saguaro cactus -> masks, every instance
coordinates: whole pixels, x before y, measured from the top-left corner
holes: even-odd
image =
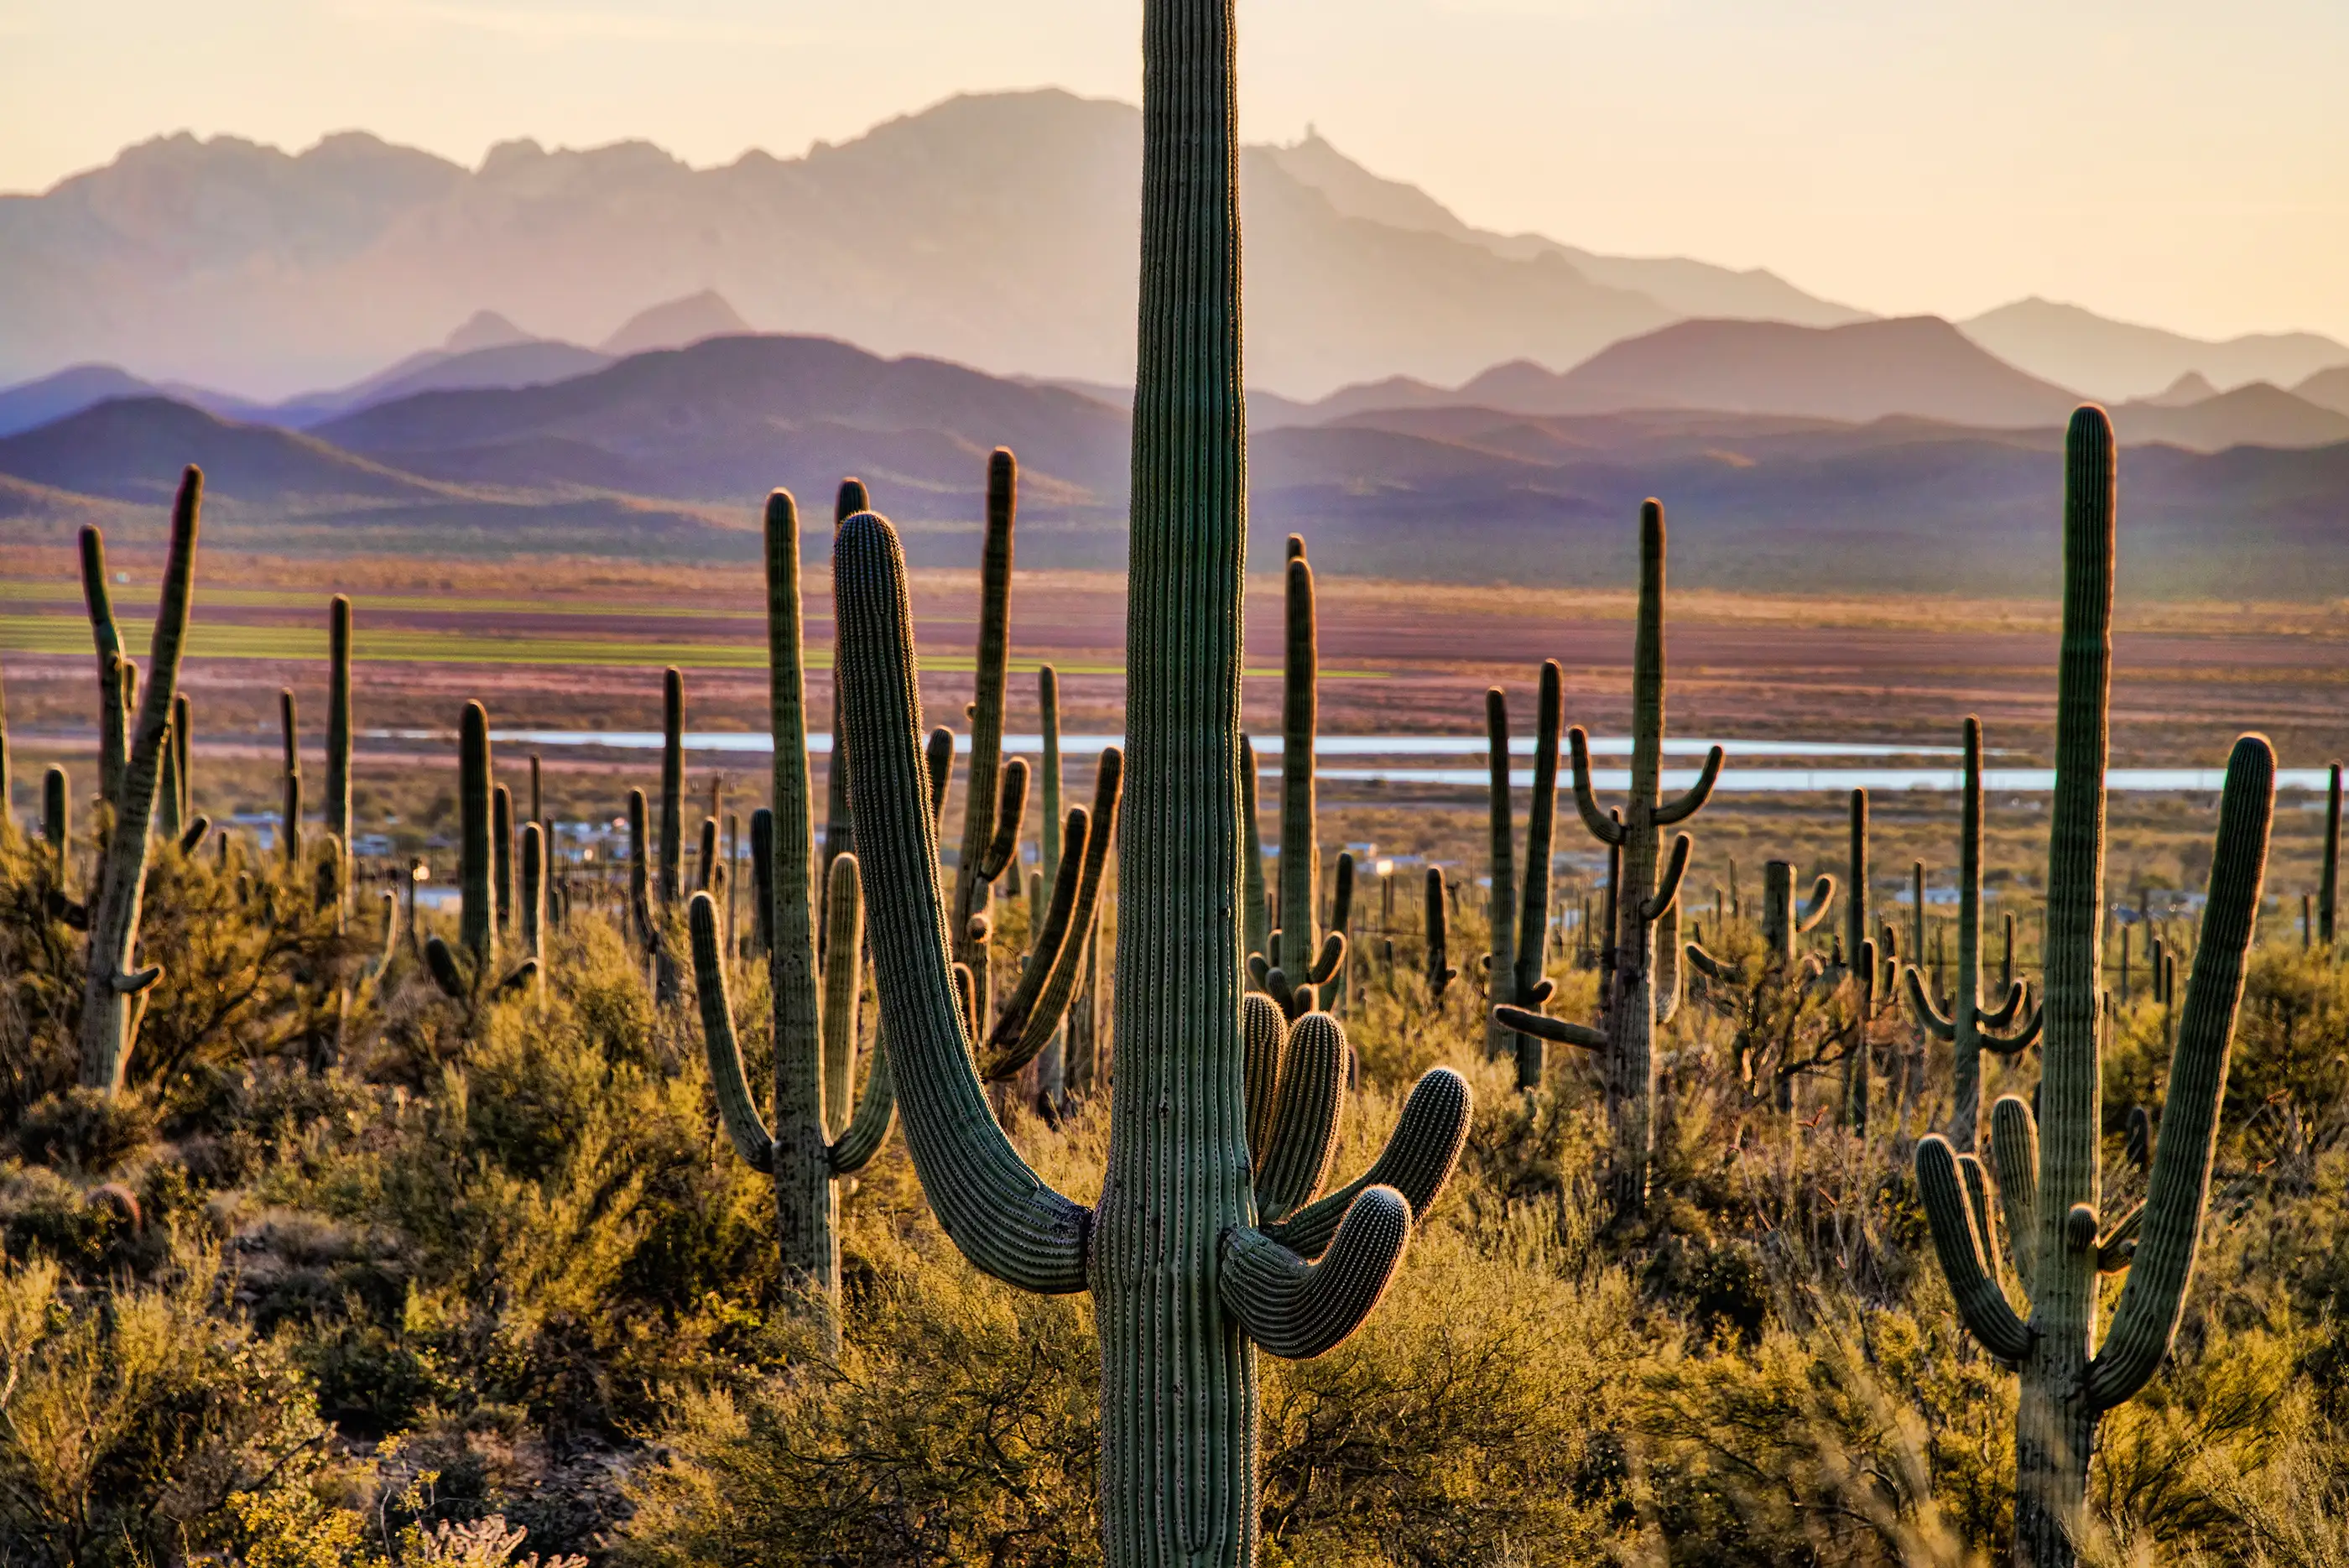
[[[502,784],[492,786],[491,803],[491,841],[492,902],[496,928],[502,937],[512,929],[515,904],[514,868],[515,822],[511,791]]]
[[[1829,913],[1837,891],[1837,878],[1824,874],[1816,877],[1806,901],[1797,909],[1794,898],[1795,867],[1788,861],[1775,859],[1765,862],[1764,910],[1761,933],[1767,956],[1783,971],[1791,972],[1795,966],[1796,940],[1816,929]]]
[[[520,875],[519,934],[523,955],[531,961],[533,976],[539,990],[544,987],[545,959],[543,940],[547,909],[547,861],[545,836],[540,825],[534,821],[523,825],[519,847]]]
[[[1009,601],[1017,501],[1017,463],[1009,450],[999,448],[989,456],[978,633],[970,716],[971,753],[951,927],[956,959],[972,969],[982,1016],[988,1011],[985,928],[972,923],[988,909],[988,888],[1015,859],[1026,801],[1029,768],[1023,758],[1003,759],[1001,750],[1009,653]]]
[[[1422,1082],[1384,1158],[1362,1181],[1310,1202],[1326,1166],[1345,1053],[1336,1021],[1309,1016],[1283,1041],[1276,1007],[1242,999],[1239,726],[1246,481],[1231,5],[1202,0],[1146,0],[1141,330],[1133,423],[1126,726],[1133,775],[1120,822],[1117,1025],[1110,1167],[1098,1209],[1081,1208],[1040,1182],[998,1128],[975,1073],[953,978],[927,789],[905,571],[894,529],[871,514],[850,519],[836,537],[834,568],[858,839],[871,898],[884,1031],[916,1171],[947,1233],[980,1269],[1031,1291],[1093,1291],[1102,1366],[1101,1487],[1106,1560],[1112,1568],[1252,1563],[1258,1529],[1256,1345],[1288,1356],[1314,1355],[1343,1340],[1378,1302],[1420,1212],[1447,1178],[1465,1130],[1466,1085],[1441,1068]]]
[[[120,1093],[149,992],[162,976],[160,967],[133,968],[149,858],[149,836],[191,605],[202,476],[192,465],[183,472],[171,515],[171,537],[138,724],[125,755],[98,887],[88,902],[89,938],[79,1039],[81,1084],[112,1095]],[[84,531],[84,560],[96,556],[102,587],[103,547],[94,528]]]
[[[663,742],[658,850],[658,899],[664,909],[676,905],[682,896],[684,781],[683,758],[684,694],[682,672],[674,666],[664,670],[663,701]]]
[[[1903,970],[1908,1002],[1920,1027],[1954,1046],[1954,1092],[1947,1137],[1961,1154],[1974,1150],[1979,1129],[1982,1052],[2012,1057],[2038,1037],[2042,1019],[2035,1008],[2016,1023],[2026,1001],[2026,987],[2011,980],[1997,1007],[1985,1008],[1982,1000],[1982,843],[1983,798],[1982,784],[1982,732],[1978,718],[1969,715],[1964,725],[1964,783],[1962,790],[1957,966],[1951,1006],[1946,1013],[1935,1004],[1921,971],[1912,963]]]
[[[177,828],[183,834],[194,831],[198,819],[192,806],[191,743],[192,715],[190,699],[184,692],[175,694],[169,742],[174,761],[173,782],[177,790]],[[181,845],[191,853],[196,845],[191,842]]]
[[[1444,875],[1440,867],[1430,866],[1426,871],[1424,894],[1425,976],[1431,999],[1439,1001],[1451,981],[1457,977],[1458,970],[1448,963],[1448,921]]]
[[[68,776],[63,766],[52,765],[47,769],[44,779],[42,824],[43,838],[53,857],[57,888],[65,890],[71,867],[71,800]]]
[[[295,692],[289,687],[279,691],[282,740],[280,853],[290,865],[302,859],[303,785],[300,767],[297,705]]]
[[[1042,831],[1040,835],[1040,867],[1030,883],[1030,940],[1033,945],[1045,919],[1045,902],[1040,889],[1056,885],[1061,865],[1060,842],[1051,826],[1061,821],[1062,769],[1061,757],[1057,671],[1048,663],[1038,670],[1038,694],[1040,739],[1040,782]],[[1066,1021],[1053,1032],[1036,1061],[1036,1085],[1040,1101],[1057,1106],[1066,1084]],[[1084,933],[1079,932],[1070,939],[1081,945]]]
[[[1667,803],[1659,798],[1665,718],[1663,641],[1666,537],[1664,508],[1652,498],[1642,505],[1640,525],[1640,583],[1633,684],[1633,747],[1629,800],[1617,816],[1601,810],[1591,785],[1588,737],[1578,725],[1569,732],[1576,801],[1586,827],[1597,840],[1622,850],[1612,942],[1614,960],[1602,1030],[1510,1008],[1503,1020],[1523,1032],[1604,1051],[1612,1144],[1611,1198],[1619,1218],[1643,1212],[1655,1135],[1653,1107],[1658,1078],[1652,1033],[1660,1012],[1668,1017],[1677,965],[1657,965],[1651,938],[1668,933],[1677,959],[1677,898],[1692,844],[1687,833],[1677,835],[1668,859],[1660,866],[1661,829],[1690,820],[1710,798],[1724,756],[1720,746],[1711,747],[1699,777],[1686,793]]]
[[[1287,561],[1281,815],[1276,927],[1268,936],[1266,988],[1291,1019],[1314,1007],[1317,992],[1334,979],[1345,959],[1345,938],[1338,930],[1322,936],[1317,919],[1319,886],[1315,750],[1318,732],[1318,633],[1313,576],[1301,537],[1290,536]]]
[[[351,659],[351,603],[347,596],[336,595],[330,604],[329,671],[324,813],[325,831],[338,842],[342,863],[337,874],[347,894],[352,823],[351,763],[353,743]]]
[[[85,525],[79,532],[79,556],[86,610],[91,624],[96,652],[99,694],[99,798],[119,809],[129,743],[129,713],[125,695],[127,664],[119,630],[111,607],[102,532],[96,525]]]
[[[460,942],[454,950],[437,936],[426,942],[426,962],[437,983],[451,998],[469,1002],[479,994],[497,961],[499,920],[493,874],[493,770],[488,719],[482,703],[469,701],[460,721]],[[508,992],[536,976],[536,961],[528,956],[496,985],[499,992]]]
[[[786,1287],[804,1300],[821,1334],[837,1349],[841,1284],[836,1181],[863,1168],[885,1141],[895,1110],[886,1056],[876,1055],[856,1113],[843,1130],[836,1118],[849,1099],[857,1028],[857,981],[864,942],[857,858],[848,853],[833,857],[824,908],[832,930],[822,945],[832,961],[820,969],[812,869],[816,864],[807,732],[798,522],[793,498],[780,489],[769,497],[765,514],[773,808],[767,817],[765,873],[756,879],[769,900],[761,923],[767,931],[774,1065],[772,1131],[759,1117],[736,1040],[716,902],[706,890],[695,893],[688,912],[694,972],[713,1085],[730,1136],[744,1159],[775,1181],[781,1264]]]
[[[2329,765],[2327,805],[2321,878],[2316,916],[2317,941],[2330,950],[2335,940],[2338,898],[2343,799],[2343,764],[2336,761]]]
[[[1549,927],[1549,895],[1562,707],[1562,674],[1557,661],[1547,661],[1539,673],[1534,776],[1528,818],[1521,909],[1516,876],[1511,806],[1510,746],[1506,696],[1500,687],[1487,690],[1486,705],[1490,767],[1491,946],[1488,983],[1494,1006],[1487,1027],[1487,1055],[1515,1051],[1519,1089],[1537,1088],[1546,1070],[1545,1034],[1514,1029],[1500,1019],[1500,1008],[1533,1013],[1548,999],[1553,984],[1544,977]]]
[[[1857,971],[1861,948],[1872,939],[1869,919],[1870,888],[1868,796],[1865,788],[1850,791],[1847,863],[1846,878],[1843,947],[1846,967]]]
[[[2016,1271],[2032,1302],[2027,1322],[2017,1315],[1998,1282],[1999,1264],[1976,1161],[1935,1135],[1919,1144],[1918,1182],[1939,1255],[1965,1325],[1992,1354],[2020,1367],[2014,1558],[2037,1568],[2076,1563],[2086,1510],[2086,1475],[2100,1416],[2132,1397],[2150,1377],[2171,1346],[2197,1252],[2238,1004],[2261,889],[2272,810],[2274,758],[2264,738],[2248,734],[2236,742],[2227,770],[2207,906],[2145,1205],[2115,1223],[2102,1212],[2099,961],[2104,907],[2105,775],[2108,749],[2115,472],[2111,426],[2099,408],[2076,412],[2067,433],[2064,611],[2046,921],[2044,1065],[2038,1121],[2021,1098],[2001,1098],[1992,1116],[1992,1160]],[[2128,1268],[2109,1331],[2097,1345],[2098,1274]]]

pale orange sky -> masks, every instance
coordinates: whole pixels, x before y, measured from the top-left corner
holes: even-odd
[[[2033,293],[2207,337],[2306,327],[2349,341],[2349,10],[2344,0],[1241,0],[1244,133],[1252,140],[1293,140],[1309,122],[1373,170],[1422,185],[1472,222],[1623,254],[1675,254],[1774,269],[1808,290],[1875,310],[1964,316]],[[641,137],[704,165],[759,146],[787,156],[961,90],[1056,84],[1091,94],[1139,97],[1139,0],[0,0],[0,191],[36,191],[149,135],[187,129],[302,148],[330,130],[362,129],[474,163],[492,141],[523,136],[574,147]]]

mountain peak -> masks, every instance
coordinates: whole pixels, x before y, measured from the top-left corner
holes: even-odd
[[[458,354],[533,341],[534,337],[522,329],[507,317],[492,310],[483,309],[478,311],[450,334],[442,345],[448,353]]]
[[[655,350],[683,348],[709,338],[750,334],[755,330],[725,298],[711,288],[648,307],[630,318],[599,347],[601,352],[617,358]]]
[[[2218,395],[2218,390],[2208,379],[2198,370],[2189,370],[2180,376],[2163,391],[2146,401],[2152,405],[2167,408],[2181,408],[2201,402]]]

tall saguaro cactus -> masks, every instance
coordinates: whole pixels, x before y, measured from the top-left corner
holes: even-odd
[[[682,897],[684,781],[683,753],[684,697],[682,671],[672,666],[663,671],[663,742],[660,811],[658,828],[658,899],[664,909],[674,906]]]
[[[761,1120],[749,1085],[735,1032],[716,900],[698,891],[688,910],[694,972],[712,1082],[729,1134],[743,1158],[775,1182],[781,1263],[786,1286],[805,1303],[821,1334],[837,1350],[841,1289],[837,1181],[862,1169],[885,1141],[895,1112],[886,1057],[876,1055],[855,1113],[843,1129],[836,1120],[850,1094],[857,1023],[857,983],[864,941],[857,857],[846,853],[832,857],[823,910],[831,929],[819,950],[811,773],[808,758],[798,518],[792,496],[781,489],[770,495],[765,514],[773,804],[762,844],[769,864],[754,882],[769,903],[759,923],[767,934],[774,1064],[772,1130]]]
[[[2077,1561],[2086,1511],[2086,1474],[2101,1415],[2133,1397],[2153,1375],[2173,1341],[2199,1245],[2236,1015],[2261,889],[2273,807],[2274,754],[2262,736],[2238,740],[2227,769],[2204,921],[2144,1206],[2116,1221],[2103,1212],[2100,1179],[2102,999],[2100,988],[2116,475],[2111,426],[2102,410],[2087,406],[2073,416],[2066,441],[2064,628],[2059,662],[2055,781],[2047,890],[2044,1063],[2037,1124],[2024,1101],[2008,1096],[1992,1108],[1992,1158],[2015,1268],[2031,1302],[2029,1319],[2018,1317],[2002,1286],[1977,1162],[1936,1134],[1920,1141],[1916,1171],[1938,1253],[1965,1325],[1992,1354],[2020,1367],[2014,1559],[2033,1568],[2067,1568]],[[2108,1330],[2098,1344],[2099,1272],[2129,1270]]]
[[[2343,802],[2343,764],[2338,762],[2330,763],[2321,880],[2316,914],[2316,939],[2329,950],[2335,941],[2338,901]]]
[[[1290,536],[1286,570],[1286,588],[1281,823],[1278,856],[1276,928],[1268,934],[1266,957],[1268,989],[1292,1019],[1313,1006],[1316,992],[1337,977],[1345,958],[1345,937],[1333,929],[1325,940],[1319,929],[1317,905],[1319,888],[1315,752],[1318,734],[1318,624],[1313,575],[1301,538]]]
[[[1947,1137],[1961,1154],[1974,1150],[1981,1116],[1982,1054],[2013,1056],[2037,1038],[2043,1018],[2034,1008],[2017,1023],[2027,999],[2023,982],[2011,980],[1996,1007],[1984,1007],[1982,996],[1982,846],[1983,799],[1982,781],[1982,731],[1978,717],[1968,716],[1964,727],[1957,966],[1949,1012],[1936,1006],[1923,974],[1913,961],[1902,971],[1906,995],[1919,1025],[1954,1047],[1954,1091]]]
[[[1677,835],[1667,860],[1660,858],[1661,830],[1689,820],[1705,805],[1716,783],[1724,754],[1719,746],[1711,747],[1699,777],[1688,791],[1667,803],[1659,797],[1666,709],[1663,640],[1667,539],[1663,507],[1652,498],[1642,505],[1640,523],[1640,569],[1633,683],[1632,750],[1629,799],[1616,815],[1602,810],[1592,789],[1587,733],[1578,725],[1569,733],[1576,801],[1586,827],[1600,843],[1621,849],[1614,928],[1609,934],[1614,959],[1601,1030],[1511,1008],[1503,1019],[1515,1029],[1605,1052],[1608,1104],[1612,1138],[1611,1199],[1619,1219],[1643,1213],[1655,1137],[1654,1104],[1659,1079],[1652,1034],[1659,1016],[1668,1016],[1678,964],[1658,964],[1653,939],[1666,934],[1677,956],[1677,898],[1692,846],[1688,834]]]
[[[1455,1163],[1468,1110],[1465,1083],[1441,1068],[1422,1081],[1385,1155],[1361,1181],[1315,1199],[1328,1162],[1346,1050],[1336,1021],[1316,1013],[1288,1031],[1268,998],[1242,1002],[1239,731],[1246,477],[1232,8],[1227,0],[1145,0],[1143,272],[1133,446],[1126,719],[1131,780],[1120,817],[1117,1017],[1109,1171],[1098,1208],[1081,1208],[1040,1182],[999,1129],[978,1083],[953,979],[927,787],[905,562],[893,528],[871,514],[850,519],[836,536],[834,571],[859,849],[866,869],[884,1029],[916,1168],[946,1231],[978,1267],[1018,1286],[1045,1293],[1093,1292],[1102,1365],[1101,1482],[1106,1562],[1113,1568],[1252,1563],[1258,1529],[1257,1346],[1291,1357],[1326,1351],[1363,1321],[1399,1264],[1413,1222]]]
[[[281,855],[290,865],[302,858],[303,783],[300,767],[297,704],[295,692],[287,687],[279,692],[282,740],[281,790]]]
[[[1562,711],[1562,672],[1554,659],[1542,665],[1537,690],[1535,765],[1528,816],[1521,909],[1516,872],[1511,805],[1510,741],[1505,692],[1497,687],[1487,690],[1486,705],[1490,767],[1491,942],[1489,983],[1493,1005],[1487,1026],[1487,1055],[1515,1052],[1519,1089],[1537,1088],[1546,1072],[1545,1033],[1516,1030],[1501,1020],[1500,1008],[1533,1013],[1547,1000],[1553,984],[1544,977],[1547,955],[1550,880]]]
[[[192,465],[184,471],[173,508],[170,542],[138,722],[124,755],[98,885],[88,901],[89,936],[79,1042],[81,1084],[114,1095],[121,1091],[149,992],[162,976],[159,966],[133,967],[150,856],[149,830],[159,785],[161,752],[167,743],[191,599],[200,521],[202,473]],[[98,581],[103,585],[103,543],[92,528],[85,531],[84,558],[98,561]]]
[[[338,878],[347,895],[352,823],[351,764],[353,740],[351,659],[352,639],[351,602],[347,596],[336,595],[330,603],[329,673],[324,811],[325,830],[339,846],[344,865],[338,868]]]
[[[1026,800],[1028,768],[1024,758],[1003,759],[1001,750],[1009,659],[1009,602],[1018,483],[1017,462],[1009,450],[999,448],[989,456],[978,633],[970,716],[971,753],[951,928],[956,960],[969,966],[978,986],[981,1015],[989,1011],[985,995],[988,970],[984,928],[973,922],[988,909],[988,888],[1014,861]]]
[[[96,525],[85,525],[79,532],[79,556],[86,610],[90,620],[96,651],[99,692],[99,797],[119,810],[130,741],[129,704],[126,699],[127,661],[111,606],[102,532]]]
[[[1870,888],[1868,796],[1864,787],[1850,791],[1848,841],[1843,948],[1846,966],[1856,973],[1860,970],[1860,950],[1873,939],[1869,924]]]

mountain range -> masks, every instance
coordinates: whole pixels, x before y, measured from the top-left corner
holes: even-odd
[[[130,548],[160,534],[171,484],[186,461],[207,470],[207,536],[233,548],[738,558],[753,570],[759,498],[778,483],[820,499],[847,472],[864,477],[917,565],[970,566],[978,546],[987,452],[1001,442],[1021,456],[1021,564],[1040,567],[1121,568],[1125,546],[1126,410],[1111,391],[1002,378],[930,358],[879,356],[832,338],[736,335],[624,357],[585,374],[535,386],[425,390],[355,409],[301,430],[229,417],[158,394],[114,398],[0,440],[0,519],[12,538],[65,541],[81,522],[99,522]],[[1630,577],[1630,522],[1645,495],[1663,496],[1674,516],[1676,581],[1721,587],[2040,594],[2056,582],[2064,394],[1990,358],[1946,324],[1925,320],[1754,331],[1749,323],[1682,323],[1616,348],[1567,377],[1506,366],[1479,381],[1533,408],[1459,400],[1333,410],[1310,422],[1259,424],[1250,462],[1254,564],[1277,566],[1284,534],[1307,533],[1324,569],[1403,578],[1539,585],[1620,584]],[[2131,593],[2307,598],[2349,595],[2349,438],[2302,448],[2237,444],[2213,453],[2124,436],[2122,572]],[[2179,419],[2244,398],[2240,389],[2177,407],[2122,405],[2120,419]],[[1892,407],[1920,388],[1953,404],[1937,419]],[[1735,410],[1699,406],[1704,387],[1758,389]],[[1797,346],[1761,375],[1754,355],[1787,333]]]
[[[37,195],[0,196],[0,384],[92,364],[221,411],[301,425],[344,410],[419,368],[399,361],[492,316],[512,336],[434,354],[520,349],[525,337],[613,356],[743,329],[838,337],[886,355],[926,354],[999,374],[1119,386],[1131,378],[1140,120],[1132,106],[1048,90],[957,98],[792,160],[754,151],[722,168],[694,169],[645,142],[553,152],[527,140],[497,146],[476,170],[354,131],[295,155],[232,138],[158,138]],[[1824,329],[1866,323],[1867,313],[1814,296],[1770,274],[1682,259],[1607,257],[1545,237],[1476,230],[1416,187],[1378,177],[1311,133],[1295,146],[1247,148],[1242,161],[1251,386],[1304,402],[1350,385],[1401,377],[1450,388],[1513,359],[1565,373],[1611,346],[1684,320],[1749,320]],[[2223,390],[2261,379],[2285,387],[2349,359],[2349,348],[2310,335],[2207,343],[2032,300],[1958,325],[1963,334],[2029,378],[2114,400],[2149,396],[2192,371]],[[467,372],[512,383],[589,368],[585,358],[507,355]],[[626,324],[657,307],[685,313],[632,337]]]

